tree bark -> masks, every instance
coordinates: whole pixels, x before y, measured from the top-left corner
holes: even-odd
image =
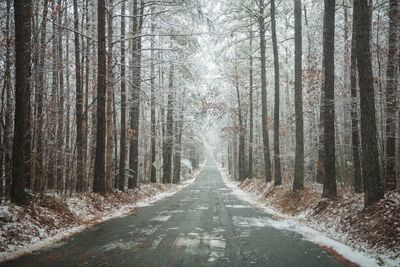
[[[15,107],[14,132],[12,166],[11,202],[18,204],[25,203],[27,195],[25,189],[27,176],[29,176],[25,167],[25,161],[28,155],[25,155],[26,137],[29,131],[28,125],[29,115],[29,111],[31,67],[31,20],[33,13],[32,0],[14,0],[15,44],[15,95]]]
[[[156,183],[156,168],[152,164],[155,162],[156,158],[156,114],[155,100],[156,102],[155,95],[155,78],[154,47],[155,37],[154,39],[155,27],[155,14],[154,16],[155,8],[154,4],[151,9],[152,16],[151,17],[151,52],[150,75],[150,80],[151,78],[150,84],[151,94],[150,98],[151,112],[151,142],[150,155],[151,163],[150,180],[152,183]]]
[[[36,131],[36,156],[35,165],[36,173],[35,177],[34,188],[36,192],[40,192],[42,189],[44,179],[43,160],[43,153],[44,149],[43,138],[43,118],[44,120],[43,111],[44,82],[44,75],[46,44],[46,30],[47,22],[48,4],[48,0],[44,0],[43,5],[42,22],[40,36],[39,61],[37,69],[37,75],[36,98],[36,111],[38,116],[37,120]]]
[[[279,60],[276,29],[276,20],[275,15],[276,11],[275,0],[271,0],[270,4],[271,6],[271,26],[272,38],[274,61],[274,72],[275,94],[274,98],[275,102],[274,107],[274,185],[281,185],[282,183],[281,169],[280,152],[280,131],[279,133],[280,125],[280,73]]]
[[[165,146],[163,149],[163,179],[162,179],[164,183],[171,183],[172,169],[172,162],[173,136],[173,126],[174,120],[173,122],[174,102],[174,63],[171,62],[170,66],[169,87],[168,95],[167,114],[166,135],[166,139]]]
[[[58,120],[57,125],[57,133],[56,138],[57,142],[56,175],[57,187],[60,193],[63,189],[64,173],[64,157],[63,148],[64,142],[63,138],[64,124],[64,88],[63,57],[63,48],[62,35],[63,31],[62,24],[62,0],[58,0],[58,7],[59,11],[58,18],[58,59],[57,66],[59,78],[58,104],[57,115]]]
[[[357,30],[355,20],[353,19],[352,39],[351,52],[350,82],[352,103],[351,101],[351,111],[352,145],[353,171],[353,186],[356,193],[363,193],[363,184],[361,172],[360,153],[359,123],[358,107],[359,107],[358,101],[357,84],[357,58],[356,49],[357,45],[356,38]],[[357,2],[355,2],[353,12],[356,12],[357,8]]]
[[[113,185],[112,183],[113,165],[113,136],[112,132],[113,126],[113,100],[112,102],[113,94],[113,24],[113,0],[108,0],[107,18],[108,28],[108,33],[107,37],[108,41],[107,78],[107,107],[106,134],[107,138],[106,143],[106,173],[105,177],[106,181],[106,192],[111,194]]]
[[[380,173],[380,168],[378,154],[376,119],[375,100],[373,80],[372,62],[370,48],[371,26],[371,7],[368,0],[355,0],[355,5],[357,5],[357,9],[354,9],[354,18],[357,24],[357,36],[356,40],[357,46],[357,62],[359,77],[361,116],[362,164],[362,171],[364,182],[364,202],[365,206],[369,206],[383,198],[384,194]]]
[[[121,6],[121,40],[121,65],[120,69],[121,73],[121,125],[120,148],[120,154],[119,171],[118,188],[120,191],[124,191],[125,183],[126,155],[126,82],[125,78],[126,72],[125,63],[126,65],[126,60],[125,53],[126,55],[125,40],[125,6],[125,1],[122,1]]]
[[[106,110],[106,90],[107,86],[106,71],[106,54],[105,21],[105,0],[98,0],[98,62],[97,93],[97,121],[96,144],[96,152],[93,187],[93,192],[98,193],[105,193],[106,188],[105,185],[105,157],[106,135],[105,127],[106,125],[106,118],[105,114]]]
[[[325,98],[324,102],[325,106],[324,119],[324,142],[325,160],[324,164],[325,174],[323,186],[323,197],[330,198],[336,197],[336,173],[335,162],[336,158],[335,153],[335,116],[334,93],[334,52],[335,50],[334,45],[335,23],[335,0],[325,0],[324,27],[325,25],[324,34],[324,47],[323,51],[324,55],[324,70],[325,74],[324,85]]]
[[[267,94],[267,90],[266,85],[267,87],[266,74],[266,57],[265,52],[266,54],[265,25],[265,20],[264,15],[265,7],[264,0],[259,0],[259,9],[260,13],[258,18],[260,41],[260,48],[261,56],[260,54],[261,62],[261,82],[262,104],[262,118],[261,122],[262,126],[263,144],[264,164],[266,180],[268,182],[270,182],[272,178],[271,175],[271,167],[269,146],[269,142],[268,123]]]
[[[250,29],[250,46],[249,67],[249,121],[250,119],[249,126],[249,157],[248,174],[248,178],[253,178],[253,140],[254,136],[253,131],[253,122],[254,124],[253,117],[254,117],[253,90],[253,42],[252,44],[253,38],[253,33]]]
[[[397,35],[399,20],[399,5],[398,0],[389,0],[389,35],[387,69],[386,79],[387,83],[386,90],[386,165],[385,190],[390,191],[396,189],[396,165],[395,158],[396,150],[395,152],[396,144],[396,108],[397,74],[398,63],[397,61],[398,55],[397,40]]]
[[[138,37],[132,40],[133,47],[132,48],[133,58],[131,63],[133,74],[132,104],[130,114],[130,121],[131,135],[130,140],[129,163],[129,169],[131,170],[131,174],[128,181],[128,188],[131,189],[137,187],[139,167],[139,161],[138,157],[139,147],[139,126],[140,104],[141,76],[141,34],[143,22],[143,17],[144,3],[145,2],[141,1],[140,8],[140,13],[139,11],[138,4],[136,0],[134,2],[134,16],[137,16],[139,14],[140,19],[134,18],[133,20],[132,27],[133,33]]]
[[[79,26],[78,5],[77,0],[73,0],[74,18],[74,27],[75,31],[74,35],[75,45],[75,72],[76,94],[76,126],[77,124],[76,133],[76,168],[76,173],[77,177],[76,182],[76,192],[84,192],[83,161],[83,151],[82,147],[83,143],[83,128],[82,130],[83,122],[83,97],[81,76],[80,53]]]
[[[184,116],[185,104],[185,91],[183,91],[183,94],[181,102],[181,110],[180,112],[178,121],[176,123],[176,144],[174,158],[173,181],[174,185],[180,183],[181,161],[182,153],[182,145],[183,125]]]
[[[304,142],[303,107],[302,84],[302,32],[301,9],[301,0],[294,0],[295,26],[295,108],[296,130],[296,142],[295,165],[293,187],[293,192],[303,187],[304,179]]]

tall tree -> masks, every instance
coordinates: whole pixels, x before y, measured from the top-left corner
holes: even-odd
[[[36,131],[36,156],[35,165],[36,172],[35,183],[34,187],[36,192],[39,192],[42,188],[42,184],[44,177],[43,156],[44,148],[43,125],[44,121],[43,110],[44,84],[45,62],[46,40],[46,33],[48,6],[48,0],[43,0],[43,7],[42,20],[40,34],[39,60],[36,72],[37,72],[36,91],[36,112],[38,116],[37,120]]]
[[[359,117],[358,110],[359,104],[358,104],[357,81],[357,58],[356,49],[357,45],[356,38],[357,31],[356,26],[356,20],[353,19],[352,39],[351,44],[351,55],[350,78],[351,96],[352,100],[351,105],[351,117],[352,139],[352,147],[353,169],[353,185],[356,193],[362,193],[363,189],[363,185],[361,171],[360,153],[359,122]],[[355,2],[353,12],[357,11],[357,6],[358,2]]]
[[[239,140],[237,157],[238,169],[238,178],[240,181],[244,180],[246,175],[245,170],[245,129],[243,121],[243,113],[242,109],[241,98],[239,82],[239,74],[237,68],[237,64],[236,62],[235,69],[235,83],[237,100],[238,110],[237,114],[238,116],[238,122],[239,126],[238,137]]]
[[[264,163],[266,179],[267,182],[271,181],[271,167],[269,145],[269,139],[267,123],[268,121],[267,97],[267,93],[266,66],[266,43],[265,34],[266,30],[265,19],[265,5],[264,0],[259,0],[258,4],[259,10],[258,20],[259,32],[260,43],[260,47],[261,73],[261,78],[262,108],[262,119],[261,121],[262,127],[263,145]]]
[[[31,65],[31,20],[33,12],[32,0],[14,0],[15,44],[15,104],[14,133],[12,164],[13,168],[12,173],[11,201],[18,204],[24,203],[27,195],[25,189],[27,175],[25,165],[25,161],[27,157],[25,154],[26,136],[29,130],[27,120],[29,120],[29,108]]]
[[[174,128],[173,126],[174,122],[173,120],[174,112],[174,64],[172,61],[170,65],[169,86],[168,91],[167,117],[166,128],[166,135],[165,146],[163,149],[163,176],[162,181],[165,183],[171,183],[172,171],[172,158],[173,140],[174,142],[173,134]]]
[[[280,142],[279,138],[280,134],[279,132],[280,126],[280,76],[278,48],[277,42],[276,25],[276,11],[275,0],[271,0],[270,4],[271,6],[271,25],[272,39],[274,59],[274,77],[275,89],[274,120],[274,185],[281,185],[282,183],[281,171],[280,150]]]
[[[249,66],[249,121],[250,119],[249,126],[249,146],[248,151],[249,149],[249,155],[248,178],[253,178],[253,140],[254,136],[253,131],[253,125],[254,123],[253,118],[254,114],[253,93],[253,57],[253,33],[250,29],[249,43],[250,42]]]
[[[5,68],[4,83],[4,87],[6,99],[5,102],[5,109],[9,112],[5,112],[4,119],[3,147],[4,155],[4,195],[4,199],[7,200],[9,196],[11,183],[12,163],[12,137],[13,133],[12,124],[12,97],[11,62],[11,38],[10,34],[11,6],[11,0],[7,0],[6,5],[6,36],[5,34],[6,42]]]
[[[48,156],[49,158],[47,172],[47,185],[49,189],[55,189],[55,176],[56,154],[56,135],[57,125],[56,121],[57,109],[57,100],[58,78],[58,58],[57,39],[58,30],[55,22],[52,26],[52,41],[51,52],[52,58],[51,71],[52,77],[50,97],[50,103],[48,118],[50,122],[48,128]],[[52,21],[57,21],[57,11],[55,3],[56,0],[51,0],[51,10],[52,8],[51,17]]]
[[[83,97],[81,75],[80,52],[79,20],[78,5],[77,0],[73,0],[74,20],[74,26],[75,34],[74,32],[75,52],[75,69],[76,103],[76,156],[77,154],[76,161],[77,166],[76,169],[76,173],[77,177],[76,182],[76,192],[84,192],[83,161],[83,151],[82,147],[83,143],[83,126],[82,122],[83,120]]]
[[[106,108],[106,91],[107,85],[106,72],[106,49],[105,26],[105,0],[98,0],[98,52],[97,50],[98,58],[98,66],[97,89],[97,121],[96,144],[96,153],[94,174],[93,187],[93,192],[98,193],[105,193],[105,157],[106,135],[105,127],[106,125],[106,118],[105,114]]]
[[[362,171],[364,182],[364,198],[365,206],[369,206],[383,198],[384,192],[381,179],[378,152],[375,100],[371,53],[370,51],[371,25],[371,3],[367,0],[354,0],[355,5],[353,18],[356,22],[357,36],[356,40],[357,46],[357,64],[359,76],[360,99],[361,115],[361,133],[362,155]]]
[[[385,186],[386,190],[396,190],[396,163],[395,159],[396,137],[396,91],[398,82],[397,78],[398,58],[398,48],[397,46],[398,38],[397,34],[400,17],[399,16],[399,4],[398,0],[389,0],[389,27],[388,48],[387,71],[386,78],[387,82],[386,93],[386,169]]]
[[[125,10],[126,8],[125,1],[122,1],[121,4],[121,65],[120,69],[121,73],[121,123],[120,146],[120,156],[119,169],[118,188],[120,191],[124,191],[125,181],[126,157],[126,81],[125,77],[126,73],[126,66],[125,68],[126,60],[125,33]]]
[[[107,19],[108,33],[107,38],[108,50],[107,57],[108,55],[107,62],[107,104],[106,111],[107,115],[106,122],[106,178],[106,190],[108,193],[112,192],[113,160],[113,103],[113,46],[113,0],[108,0]]]
[[[151,33],[152,37],[151,38],[151,52],[150,75],[150,84],[151,94],[150,98],[151,112],[151,131],[150,136],[151,134],[150,161],[151,168],[150,175],[150,181],[155,184],[156,180],[156,169],[153,165],[156,159],[156,112],[155,81],[155,55],[154,51],[155,47],[155,36],[154,38],[155,30],[155,6],[153,5],[151,9]]]
[[[324,70],[325,74],[324,85],[325,98],[324,102],[325,106],[324,119],[324,147],[325,155],[324,170],[325,176],[323,186],[323,197],[332,198],[336,196],[336,190],[335,145],[335,117],[334,94],[334,51],[335,49],[334,44],[335,22],[335,0],[325,0],[324,21],[324,43],[323,47],[324,59]]]
[[[296,142],[295,165],[293,187],[293,191],[297,190],[303,187],[304,179],[304,146],[303,111],[302,82],[302,27],[301,4],[301,0],[294,0],[295,28],[295,108],[296,130],[295,137],[296,135]]]
[[[64,141],[63,137],[64,125],[64,75],[63,70],[64,66],[63,55],[63,41],[62,12],[62,0],[58,0],[57,6],[58,14],[58,35],[57,33],[58,38],[57,42],[58,48],[58,59],[57,64],[59,84],[58,98],[57,111],[57,131],[56,138],[57,142],[56,173],[57,188],[60,192],[62,190],[63,182],[64,167],[63,160],[64,162],[63,149]]]
[[[132,31],[136,37],[132,41],[132,53],[133,53],[131,65],[132,67],[133,80],[132,97],[132,103],[130,113],[130,123],[131,133],[129,157],[129,168],[132,172],[129,178],[128,183],[128,188],[131,189],[137,186],[139,166],[138,154],[139,144],[139,126],[140,104],[141,76],[141,48],[142,44],[141,33],[143,25],[143,18],[144,4],[143,0],[142,0],[140,6],[140,10],[138,7],[138,1],[136,0],[133,3],[134,17],[132,21]]]
[[[180,182],[181,163],[182,149],[182,144],[183,126],[184,122],[185,98],[185,91],[183,91],[183,93],[181,101],[181,110],[179,114],[179,116],[176,116],[177,118],[175,130],[176,139],[176,145],[174,151],[174,157],[173,162],[174,167],[173,170],[173,177],[172,181],[176,184]]]

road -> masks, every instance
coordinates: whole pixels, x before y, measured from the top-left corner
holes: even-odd
[[[272,216],[249,206],[246,202],[237,199],[225,185],[215,163],[210,158],[194,183],[174,195],[135,212],[124,217],[116,218],[94,226],[62,242],[51,247],[6,263],[5,266],[118,266],[345,266],[330,255],[317,245],[305,240],[298,234],[273,228],[268,222]]]

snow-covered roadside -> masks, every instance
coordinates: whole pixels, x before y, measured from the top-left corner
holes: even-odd
[[[367,248],[367,244],[358,243],[344,244],[347,237],[345,233],[332,231],[332,228],[324,227],[325,222],[308,219],[307,212],[294,216],[282,213],[276,208],[265,200],[265,197],[260,197],[259,192],[251,192],[240,189],[240,183],[231,179],[226,168],[218,168],[225,183],[237,197],[249,203],[253,206],[264,211],[272,215],[271,219],[267,222],[273,227],[279,229],[297,232],[303,236],[303,238],[312,242],[331,249],[352,262],[362,266],[400,266],[398,259],[393,259],[393,255],[389,252],[385,255],[381,253]]]
[[[125,215],[138,208],[148,206],[155,202],[173,195],[189,185],[195,181],[195,179],[202,170],[202,165],[200,168],[190,175],[178,185],[170,184],[143,184],[137,189],[129,193],[116,193],[107,197],[90,193],[79,195],[64,199],[57,197],[50,197],[38,203],[33,203],[26,207],[21,207],[8,203],[4,205],[0,205],[0,263],[50,246],[57,246],[57,243],[62,244],[62,240],[91,226],[97,223]]]

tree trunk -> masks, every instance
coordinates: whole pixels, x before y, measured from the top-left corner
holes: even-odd
[[[380,168],[378,154],[377,134],[376,121],[375,99],[373,83],[373,79],[372,62],[370,48],[371,26],[371,7],[368,0],[355,0],[356,9],[354,9],[354,18],[357,24],[357,36],[356,40],[357,46],[357,62],[359,77],[361,116],[362,164],[362,171],[364,182],[364,189],[365,193],[364,198],[365,206],[369,206],[383,198],[384,194],[380,173]]]
[[[351,52],[350,82],[352,103],[351,101],[351,111],[352,147],[353,169],[354,175],[353,179],[353,183],[354,189],[356,193],[363,193],[363,184],[361,172],[360,153],[359,122],[358,107],[357,82],[357,63],[356,46],[357,48],[356,36],[357,32],[355,20],[353,19],[352,39]],[[356,6],[357,2],[354,2],[354,13],[357,8]]]
[[[274,60],[274,65],[275,93],[274,116],[274,185],[281,185],[282,183],[281,171],[280,150],[280,135],[279,131],[280,127],[280,76],[278,48],[277,41],[276,26],[275,11],[276,7],[275,4],[275,0],[271,0],[270,5],[271,3],[271,25],[272,37]]]
[[[35,161],[36,165],[35,167],[36,171],[34,188],[36,192],[40,192],[42,189],[44,179],[43,160],[43,153],[44,149],[43,144],[43,118],[44,120],[43,111],[44,83],[44,75],[46,44],[46,28],[47,22],[48,4],[48,0],[44,0],[43,7],[43,11],[42,16],[43,16],[40,35],[39,62],[37,69],[37,75],[36,98],[36,111],[38,116],[37,120],[36,131],[36,159]]]
[[[323,186],[323,197],[332,198],[336,197],[336,176],[335,159],[336,161],[335,152],[335,117],[334,94],[334,53],[335,49],[334,45],[335,23],[335,0],[325,0],[324,28],[324,47],[323,51],[324,55],[324,65],[325,75],[324,86],[325,98],[324,102],[325,106],[324,119],[324,149],[325,153],[324,172],[325,174]]]
[[[166,137],[165,147],[163,149],[163,177],[162,181],[165,183],[171,183],[172,169],[172,162],[173,136],[173,126],[174,120],[173,122],[174,98],[174,63],[171,62],[170,66],[169,87],[168,95],[167,114]]]
[[[174,158],[173,181],[174,185],[180,183],[181,162],[182,148],[182,144],[183,124],[184,117],[185,103],[185,91],[183,91],[183,94],[181,102],[181,109],[178,120],[176,124],[177,125],[175,130],[176,132],[176,144]]]
[[[26,136],[29,131],[27,122],[29,119],[29,111],[31,67],[31,19],[33,12],[32,0],[14,0],[15,30],[15,82],[15,104],[14,133],[13,148],[12,165],[11,202],[18,204],[24,203],[27,195],[25,191],[26,179],[29,174],[26,173],[25,162],[28,155],[25,155]]]
[[[243,121],[242,108],[240,91],[239,82],[239,78],[237,69],[237,65],[235,68],[235,81],[236,93],[238,109],[238,121],[239,127],[238,136],[239,140],[238,149],[238,157],[236,163],[237,163],[238,173],[237,172],[239,181],[243,181],[245,178],[245,148],[244,144],[245,140],[244,141],[245,135],[245,129],[243,125]]]
[[[1,189],[5,191],[3,195],[5,201],[8,200],[11,181],[11,166],[12,132],[12,117],[11,80],[11,60],[10,56],[11,52],[10,25],[11,0],[6,0],[6,36],[5,34],[6,41],[5,69],[4,77],[5,103],[5,110],[7,110],[4,115],[4,119],[3,144],[2,143],[3,151],[3,160],[4,180],[4,188]],[[0,181],[3,186],[3,177]]]
[[[75,31],[74,35],[75,45],[75,72],[76,94],[76,122],[77,126],[76,131],[76,166],[76,172],[77,176],[76,183],[76,192],[84,192],[83,161],[83,151],[82,147],[83,141],[83,128],[82,130],[83,122],[83,97],[81,76],[80,55],[80,43],[79,28],[78,5],[77,0],[73,0],[74,16],[74,27]]]
[[[293,187],[293,192],[303,187],[304,179],[304,146],[303,111],[302,82],[302,33],[301,10],[301,0],[294,0],[295,26],[295,108],[296,130],[296,142],[295,165]]]
[[[396,189],[396,165],[395,158],[396,150],[395,152],[396,144],[396,108],[397,74],[397,70],[398,64],[397,59],[398,55],[397,46],[397,36],[399,15],[399,5],[398,0],[389,0],[389,31],[388,44],[389,48],[388,53],[387,70],[386,105],[386,166],[385,189],[388,191]]]
[[[60,193],[61,193],[63,189],[64,173],[64,163],[63,148],[64,142],[63,138],[64,124],[64,86],[63,59],[62,26],[62,0],[58,0],[58,6],[59,10],[58,19],[58,60],[57,65],[59,77],[59,84],[57,118],[58,119],[57,126],[57,134],[56,138],[57,142],[57,152],[56,173],[57,187]]]
[[[113,19],[113,0],[108,0],[107,18],[108,28],[108,49],[107,72],[107,109],[106,134],[107,138],[106,143],[107,147],[106,148],[106,192],[111,194],[112,190],[113,158],[113,137],[112,133],[113,123],[113,107],[112,103],[113,93],[113,40],[113,25],[112,27]]]
[[[150,181],[153,183],[157,182],[156,177],[156,168],[152,165],[156,159],[156,116],[155,111],[156,113],[155,107],[156,103],[155,94],[155,76],[154,47],[155,37],[153,36],[155,32],[155,15],[152,15],[151,18],[151,52],[150,75],[150,80],[151,78],[150,84],[151,94],[150,98],[151,112],[151,145],[150,152],[151,158],[150,156],[151,162]],[[151,13],[154,14],[155,10],[154,4],[151,9]]]
[[[129,169],[131,170],[131,174],[128,181],[128,188],[131,189],[137,187],[139,167],[138,153],[139,151],[139,126],[140,104],[141,76],[141,34],[143,22],[143,18],[142,16],[144,8],[144,4],[142,0],[140,7],[140,14],[139,11],[137,1],[135,0],[134,3],[134,16],[137,16],[139,14],[140,19],[134,18],[133,20],[132,27],[133,33],[139,36],[132,41],[133,46],[132,48],[133,54],[133,58],[131,63],[133,74],[132,104],[130,113],[131,135],[130,139],[129,164]]]
[[[264,0],[259,0],[260,14],[258,18],[259,30],[260,37],[261,67],[261,82],[262,104],[262,118],[261,122],[262,126],[263,146],[264,162],[266,181],[270,182],[272,178],[271,175],[271,167],[269,147],[269,137],[267,125],[268,123],[267,95],[266,66],[266,57],[265,52],[266,54],[265,25],[265,20],[264,15],[265,7]]]
[[[51,86],[49,114],[48,133],[49,142],[48,145],[48,154],[49,160],[47,172],[47,183],[48,189],[52,190],[56,189],[55,186],[56,185],[55,180],[56,151],[56,134],[57,126],[56,122],[57,108],[57,101],[58,75],[58,69],[57,65],[58,61],[57,36],[57,27],[55,23],[52,26],[52,65],[51,69],[52,73],[52,81]],[[57,12],[55,6],[55,0],[52,0],[51,5],[52,12],[51,15],[52,21],[57,22]]]
[[[253,42],[252,44],[253,38],[253,33],[250,29],[250,47],[249,68],[249,121],[250,119],[249,126],[249,157],[248,174],[248,178],[253,178],[253,140],[254,136],[253,131],[253,118],[254,114],[253,93]]]
[[[105,31],[105,0],[98,0],[98,57],[97,98],[97,121],[96,144],[96,152],[94,176],[93,187],[93,192],[98,193],[105,193],[105,157],[106,135],[105,127],[106,123],[105,110],[106,112],[106,90],[107,86],[106,71],[106,49],[105,42],[106,44]]]
[[[120,191],[124,191],[125,183],[126,155],[126,79],[125,81],[126,69],[125,65],[126,61],[125,53],[126,55],[125,42],[125,1],[122,1],[121,6],[121,65],[120,69],[121,73],[121,116],[120,151],[119,174],[118,184],[118,188]]]

